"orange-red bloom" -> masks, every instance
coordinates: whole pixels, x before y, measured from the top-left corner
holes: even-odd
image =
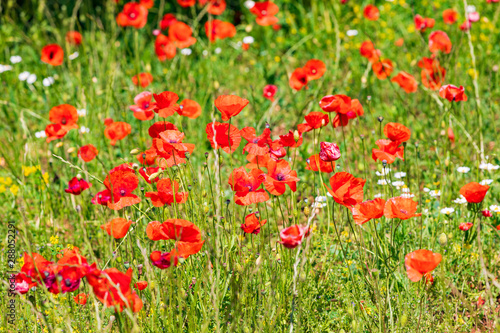
[[[411,198],[398,197],[394,197],[387,200],[384,209],[384,214],[386,218],[398,218],[404,220],[411,219],[409,218],[421,216],[421,213],[415,213],[417,209],[418,202],[413,201]]]
[[[223,121],[227,121],[231,118],[237,115],[247,106],[249,102],[248,100],[235,95],[221,95],[216,99],[214,103],[216,107],[221,113]]]
[[[234,192],[234,202],[239,205],[245,206],[267,201],[270,197],[264,189],[258,189],[263,182],[263,179],[259,176],[264,173],[259,169],[253,169],[248,173],[243,166],[234,170],[229,177],[228,183]]]
[[[463,86],[457,87],[453,85],[445,85],[440,88],[439,93],[440,96],[450,101],[450,102],[467,101],[467,97],[465,94],[464,88]]]
[[[412,93],[416,92],[418,88],[418,84],[415,78],[410,74],[406,72],[402,71],[395,76],[391,79],[392,82],[396,82],[406,93]]]
[[[339,172],[330,177],[330,184],[331,188],[327,187],[328,192],[330,193],[336,202],[347,207],[353,206],[362,202],[363,200],[363,188],[366,182],[364,179],[355,177],[351,174],[346,172]]]
[[[107,190],[103,191],[104,193],[98,193],[96,197],[101,194],[101,197],[106,196],[110,198],[103,204],[114,210],[119,210],[125,207],[139,203],[141,199],[132,193],[138,186],[139,182],[138,178],[128,164],[123,164],[111,170],[105,179],[103,183],[106,186]]]
[[[473,225],[473,223],[467,222],[466,223],[462,223],[459,225],[459,229],[463,231],[466,231],[470,229]]]
[[[140,0],[139,3],[148,9],[152,8],[154,4],[154,0]]]
[[[293,89],[298,91],[305,87],[307,88],[308,78],[308,70],[304,68],[296,68],[290,77],[289,82],[290,87]]]
[[[177,20],[174,14],[170,13],[168,13],[164,15],[160,23],[160,29],[163,30],[164,30],[177,21]]]
[[[141,73],[137,75],[136,74],[133,78],[132,76],[132,81],[134,85],[139,86],[139,85],[144,88],[148,86],[153,82],[153,78],[152,74],[148,73]]]
[[[279,144],[283,146],[283,147],[287,147],[296,148],[302,145],[303,141],[302,134],[299,130],[295,131],[290,130],[289,133],[284,135],[280,135]],[[273,144],[271,144],[270,147],[270,151],[272,151],[272,148]]]
[[[223,39],[227,38],[232,37],[236,34],[236,30],[235,26],[231,23],[222,21],[215,19],[216,20],[207,21],[205,24],[205,31],[207,36],[212,43],[217,39]]]
[[[388,59],[384,59],[384,60],[379,61],[372,64],[372,69],[378,79],[383,80],[390,76],[393,70],[393,66],[392,61]]]
[[[456,10],[452,9],[447,9],[445,10],[444,10],[442,15],[443,17],[443,21],[447,24],[454,24],[458,19],[458,13]]]
[[[391,122],[392,123],[387,123],[384,128],[384,134],[389,140],[400,143],[404,142],[409,140],[411,136],[411,130],[405,126],[399,123],[395,123]]]
[[[76,303],[80,305],[85,305],[87,302],[87,294],[83,293],[79,293],[81,294],[78,294],[73,298],[75,302]]]
[[[359,116],[361,116],[365,113],[362,106],[358,99],[352,99],[350,104],[351,106],[349,110],[346,114],[341,113],[337,113],[335,117],[334,117],[332,121],[332,125],[335,129],[339,126],[347,126],[350,119],[354,119]]]
[[[417,14],[414,19],[415,26],[416,30],[424,32],[427,28],[433,28],[435,24],[435,20],[431,18],[425,18]]]
[[[194,6],[196,4],[196,0],[177,0],[177,1],[180,6],[185,8],[188,7]]]
[[[444,81],[446,73],[445,69],[441,67],[439,62],[437,59],[429,58],[424,58],[418,62],[418,66],[422,69],[421,74],[422,84],[426,87],[432,90],[438,90],[441,86]]]
[[[441,262],[442,258],[441,254],[437,253],[433,253],[432,251],[421,249],[410,253],[405,256],[405,264],[407,271],[407,275],[409,279],[413,282],[417,282],[421,280],[423,276],[433,271],[438,265]]]
[[[68,193],[75,195],[79,195],[85,190],[91,187],[93,185],[82,179],[78,179],[78,177],[74,177],[69,181],[68,186],[68,188],[64,190],[67,194]]]
[[[479,203],[483,201],[485,196],[489,189],[489,185],[482,185],[476,182],[472,182],[463,186],[460,190],[460,194],[464,196],[468,203]]]
[[[304,117],[306,121],[306,123],[297,125],[297,128],[299,132],[299,133],[303,133],[308,132],[314,129],[318,129],[325,126],[329,123],[329,119],[328,115],[321,112],[312,112],[310,113]]]
[[[64,128],[59,124],[50,124],[46,126],[45,131],[46,137],[46,142],[48,143],[54,140],[63,138],[66,134],[67,134],[68,130]]]
[[[352,207],[351,211],[353,215],[353,218],[356,224],[361,225],[373,219],[381,218],[384,214],[385,199],[377,198],[376,199],[368,201],[363,202]]]
[[[347,114],[351,109],[351,98],[345,95],[328,95],[323,97],[319,103],[320,107],[326,112],[334,112],[342,114]]]
[[[374,44],[370,41],[365,41],[361,44],[360,49],[360,55],[366,58],[372,63],[378,62],[379,58],[381,54],[381,50],[375,49]]]
[[[79,127],[76,123],[78,120],[78,114],[76,109],[74,106],[67,104],[64,104],[53,107],[50,111],[49,114],[49,119],[52,123],[56,124],[60,124],[62,128],[68,131],[71,129],[75,129]]]
[[[430,34],[429,39],[429,44],[428,44],[430,52],[434,53],[440,51],[446,54],[450,53],[452,48],[452,44],[448,36],[445,32],[441,31],[435,31]]]
[[[364,17],[369,20],[374,21],[378,20],[380,15],[379,10],[376,6],[369,4],[364,8],[363,13]]]
[[[278,88],[274,85],[268,84],[263,89],[263,97],[270,100],[270,101],[274,101],[274,97],[276,93]]]
[[[115,218],[105,224],[100,226],[101,229],[106,231],[108,234],[116,239],[120,239],[126,236],[127,233],[132,223],[133,222],[124,218]]]
[[[77,31],[68,31],[65,37],[66,41],[69,43],[77,46],[81,44],[82,42],[82,35]]]
[[[79,148],[78,153],[78,155],[83,161],[88,162],[92,161],[96,156],[97,156],[98,152],[97,148],[91,144],[87,144]]]
[[[301,244],[305,237],[309,236],[310,232],[310,228],[306,226],[296,225],[281,230],[280,235],[281,241],[278,242],[282,244],[287,248],[294,248]]]
[[[382,139],[375,142],[379,149],[372,148],[372,159],[375,161],[379,160],[381,161],[385,161],[389,164],[391,164],[395,161],[396,157],[404,161],[404,146],[399,146],[400,142]]]
[[[117,141],[122,140],[131,133],[131,125],[125,122],[114,122],[106,126],[105,132],[104,130],[105,137],[109,139],[112,146],[116,145]]]
[[[41,61],[48,64],[55,66],[59,66],[63,63],[64,53],[63,48],[56,44],[49,44],[42,48],[41,55]]]
[[[149,92],[145,91],[135,96],[134,101],[135,105],[129,106],[129,109],[134,112],[134,116],[136,119],[144,121],[154,119],[154,110],[156,103],[152,101],[153,94]]]
[[[157,138],[154,138],[152,148],[156,151],[146,151],[146,155],[150,154],[149,158],[152,159],[154,154],[162,158],[159,161],[159,166],[162,167],[173,167],[172,166],[186,163],[186,154],[191,154],[195,148],[195,144],[183,143],[184,134],[176,130],[166,130],[157,134]],[[155,128],[154,130],[160,130],[161,126],[160,123],[159,128]],[[152,131],[150,127],[150,136]]]
[[[177,181],[173,181],[168,178],[158,180],[157,185],[157,192],[146,192],[145,196],[151,199],[152,204],[156,207],[161,207],[166,204],[170,206],[174,203],[180,204],[186,202],[188,197],[188,192],[179,192],[179,185]]]
[[[226,0],[209,0],[208,9],[207,7],[207,12],[211,14],[212,15],[220,15],[225,11],[226,7]],[[200,3],[201,5],[201,0]]]
[[[116,20],[118,25],[124,27],[131,26],[137,29],[143,28],[147,24],[148,10],[143,4],[134,2],[130,2],[125,4],[122,11],[117,15]]]
[[[307,159],[307,163],[306,170],[319,171],[326,173],[330,173],[333,172],[333,168],[335,167],[335,163],[333,162],[326,162],[322,160],[319,158],[319,154],[316,154],[311,156]]]
[[[202,109],[200,105],[195,101],[190,99],[184,99],[181,103],[180,101],[179,112],[178,110],[179,115],[184,116],[191,119],[195,119],[199,117],[202,113]]]
[[[206,129],[207,137],[213,149],[221,148],[227,153],[231,153],[235,151],[238,147],[241,141],[241,137],[240,132],[237,127],[231,124],[225,123],[214,122],[207,124]]]
[[[258,177],[263,181],[266,188],[271,194],[279,196],[285,193],[287,184],[294,193],[296,190],[296,185],[299,180],[301,180],[297,178],[297,171],[292,170],[288,162],[284,160],[280,160],[276,161],[272,159],[270,159],[267,165],[268,170],[267,174],[262,174]]]
[[[148,287],[148,282],[146,281],[139,281],[135,283],[134,286],[136,288],[139,290],[143,290]]]
[[[161,117],[165,118],[173,115],[177,112],[179,112],[180,108],[177,102],[180,99],[176,93],[168,91],[166,91],[159,94],[153,94],[156,102],[155,111]]]
[[[271,1],[266,1],[262,2],[255,2],[254,6],[250,10],[251,13],[257,16],[256,19],[256,23],[262,26],[267,26],[277,24],[278,20],[275,16],[279,11],[279,7]]]
[[[196,38],[192,37],[192,31],[191,27],[184,23],[179,21],[177,21],[170,25],[169,30],[169,39],[173,42],[175,46],[181,49],[186,48],[196,43]]]
[[[306,73],[308,81],[315,80],[316,80],[322,77],[326,71],[326,66],[324,62],[320,60],[316,59],[312,59],[307,62],[303,68],[306,70]]]
[[[160,61],[164,61],[167,59],[171,59],[175,57],[177,50],[176,46],[172,40],[168,37],[162,34],[160,34],[156,37],[155,44],[155,52],[157,56]]]
[[[241,229],[246,233],[248,233],[259,234],[261,227],[267,223],[267,219],[261,220],[257,216],[258,212],[254,213],[249,214],[245,217],[245,221],[246,222],[241,225]]]
[[[268,142],[270,141],[271,131],[269,128],[264,129],[263,133],[257,137],[255,128],[251,127],[246,127],[242,129],[241,128],[240,133],[243,138],[248,141],[248,142],[243,149],[243,151],[253,155],[259,155],[259,156],[267,154],[269,151]]]

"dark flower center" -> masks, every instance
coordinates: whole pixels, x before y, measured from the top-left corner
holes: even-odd
[[[67,120],[64,116],[61,120],[61,122],[64,126],[67,122]]]
[[[406,210],[400,209],[400,212],[404,214],[408,214],[408,212]]]
[[[149,106],[150,105],[149,102],[145,102],[143,105],[143,109],[147,109]]]
[[[280,173],[276,175],[278,176],[276,177],[278,181],[284,181],[285,179],[285,175],[284,175]]]
[[[122,189],[121,189],[119,193],[120,193],[121,196],[125,196],[126,194],[126,190]]]

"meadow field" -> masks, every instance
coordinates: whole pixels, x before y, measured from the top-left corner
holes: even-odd
[[[262,2],[227,0],[112,0],[4,1],[0,3],[0,158],[1,332],[418,332],[500,332],[500,161],[498,139],[500,131],[500,0],[280,0]]]

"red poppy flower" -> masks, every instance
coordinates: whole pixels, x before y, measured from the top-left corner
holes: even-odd
[[[482,211],[481,212],[484,217],[492,217],[493,215],[491,211],[487,210],[484,210]]]
[[[254,6],[250,10],[251,13],[257,16],[256,23],[262,26],[267,26],[277,24],[278,20],[275,16],[279,11],[279,7],[271,1],[265,1],[263,2],[255,2]]]
[[[142,167],[137,170],[138,172],[143,178],[146,182],[150,184],[153,183],[157,183],[159,180],[159,178],[154,178],[156,179],[149,180],[149,178],[152,174],[157,173],[160,169],[160,167]]]
[[[351,98],[345,95],[328,95],[323,97],[319,103],[320,107],[326,112],[334,112],[338,113],[345,114],[351,110]]]
[[[77,46],[80,45],[82,42],[82,35],[77,31],[69,31],[66,33],[65,40],[69,43]]]
[[[427,88],[431,89],[432,90],[438,90],[441,86],[444,81],[446,71],[443,67],[438,67],[436,71],[425,69],[422,70],[421,73],[422,84]]]
[[[21,269],[21,273],[25,274],[28,277],[30,277],[40,281],[47,275],[45,272],[49,273],[49,267],[54,263],[47,260],[41,255],[37,253],[33,253],[30,255],[26,252],[24,252],[24,263]]]
[[[460,26],[460,30],[465,31],[466,31],[470,30],[472,26],[472,22],[468,19],[466,19]]]
[[[170,252],[162,253],[159,251],[153,251],[150,255],[150,259],[153,265],[161,269],[166,269],[170,267],[171,265],[171,256]]]
[[[178,128],[173,124],[167,121],[161,121],[155,123],[149,127],[148,132],[149,136],[154,139],[155,138],[160,138],[160,133],[161,133],[168,130],[178,130]]]
[[[212,15],[220,15],[225,11],[226,7],[226,1],[224,0],[209,0],[208,9],[207,7],[207,12],[211,14]]]
[[[263,180],[260,176],[264,172],[258,169],[253,169],[248,173],[243,166],[239,168],[234,169],[229,178],[228,183],[234,192],[234,202],[239,205],[245,206],[267,201],[270,197],[264,189],[258,189],[263,182]]]
[[[323,61],[315,59],[312,59],[307,62],[303,68],[307,71],[307,77],[308,81],[315,80],[316,80],[322,77],[326,71],[326,66]]]
[[[188,197],[188,192],[179,192],[179,185],[177,181],[173,181],[169,178],[165,178],[158,181],[157,186],[157,192],[146,192],[145,196],[151,199],[152,204],[156,207],[161,207],[166,204],[170,206],[175,202],[178,204],[186,202]]]
[[[87,144],[79,148],[78,152],[78,156],[85,162],[89,162],[91,161],[97,156],[98,152],[97,148],[91,144]]]
[[[416,92],[418,88],[418,84],[415,78],[410,74],[406,72],[402,71],[395,76],[391,79],[392,82],[396,82],[406,93],[412,93]]]
[[[217,109],[221,112],[223,121],[227,121],[231,118],[239,114],[243,109],[249,102],[248,100],[235,95],[221,95],[216,99],[214,103]]]
[[[404,39],[402,38],[398,38],[400,39],[397,39],[394,43],[395,46],[400,47],[404,45]]]
[[[407,271],[407,276],[412,282],[416,282],[420,281],[425,274],[429,273],[435,269],[442,260],[442,255],[428,250],[422,249],[410,253],[405,256],[405,264]]]
[[[195,144],[185,143],[182,142],[184,138],[184,134],[176,130],[167,130],[159,133],[159,138],[153,140],[153,148],[156,149],[156,154],[162,158],[160,164],[161,167],[172,167],[173,165],[177,165],[186,163],[186,153],[191,154],[195,148]]]
[[[138,86],[139,85],[144,88],[145,88],[150,85],[153,81],[153,77],[152,74],[148,73],[141,73],[131,78],[134,85]]]
[[[472,182],[463,186],[460,190],[460,194],[464,196],[468,203],[479,203],[483,201],[485,196],[489,189],[489,185],[482,185],[476,182]]]
[[[246,233],[248,233],[259,234],[261,227],[267,223],[267,220],[260,220],[257,216],[258,212],[254,213],[249,214],[245,217],[245,221],[246,222],[241,225],[241,229]]]
[[[463,231],[466,231],[470,229],[473,225],[473,223],[467,222],[466,223],[462,223],[459,225],[459,229]]]
[[[169,91],[165,91],[160,94],[153,94],[156,102],[155,111],[161,117],[165,118],[173,115],[177,112],[179,112],[180,108],[177,102],[179,98],[177,94]]]
[[[148,287],[148,282],[146,281],[139,281],[134,284],[135,289],[136,287],[137,289],[142,291],[143,290]]]
[[[365,57],[366,58],[372,63],[378,62],[379,58],[381,54],[381,50],[375,49],[374,44],[370,41],[365,41],[361,44],[360,51],[361,56]]]
[[[379,10],[376,6],[369,4],[364,8],[363,13],[364,17],[369,20],[374,21],[378,20],[380,15]]]
[[[352,99],[351,102],[351,107],[349,111],[345,114],[339,113],[336,114],[332,121],[332,125],[335,129],[339,126],[347,126],[350,119],[354,119],[359,116],[361,116],[365,113],[362,106],[358,99]]]
[[[196,0],[177,0],[177,1],[180,6],[185,8],[188,7],[194,6],[196,4]]]
[[[148,9],[152,8],[154,4],[154,0],[140,0],[139,3]]]
[[[454,143],[455,141],[455,136],[452,128],[450,127],[448,127],[447,132],[448,138],[450,141],[450,142]]]
[[[29,292],[32,288],[37,286],[37,283],[31,280],[31,278],[26,275],[27,274],[21,272],[15,275],[15,291],[20,294],[25,294]]]
[[[337,144],[333,143],[325,142],[321,142],[320,145],[321,150],[319,156],[322,161],[327,162],[332,162],[338,160],[341,156],[340,148],[339,148]]]
[[[310,228],[306,226],[296,225],[281,230],[280,235],[281,240],[280,243],[287,248],[294,248],[301,244],[304,238],[309,236],[310,232]]]
[[[243,151],[253,155],[264,155],[269,152],[269,148],[267,144],[270,141],[271,131],[269,128],[264,129],[263,133],[257,137],[256,134],[255,128],[251,127],[246,127],[242,129],[241,128],[240,133],[243,138],[248,141],[248,142],[243,149]]]
[[[361,225],[373,219],[377,219],[383,216],[384,214],[385,200],[380,198],[376,198],[376,199],[368,201],[363,202],[352,207],[351,211],[353,215],[354,222],[359,225]]]
[[[305,86],[307,90],[308,76],[309,71],[304,68],[296,68],[290,77],[289,82],[290,87],[295,90],[299,91],[300,90]]]
[[[129,308],[134,312],[139,312],[143,305],[142,301],[135,292],[130,288],[132,274],[132,270],[130,267],[125,274],[114,268],[107,269],[102,271],[96,268],[95,262],[91,267],[91,271],[86,276],[88,283],[92,286],[95,296],[107,307],[115,307],[117,311],[121,311],[125,308]]]
[[[227,38],[232,37],[236,34],[236,29],[234,25],[228,22],[224,22],[216,19],[215,20],[207,21],[205,24],[205,31],[207,36],[212,43],[217,39],[223,39]]]
[[[180,114],[178,115],[184,116],[191,119],[195,119],[199,117],[202,113],[202,109],[200,105],[195,101],[190,99],[184,99],[180,104],[178,113]]]
[[[310,156],[307,161],[307,163],[306,170],[319,171],[326,173],[330,173],[334,171],[335,163],[333,162],[326,162],[320,159],[319,154],[315,154],[315,155]]]
[[[296,183],[300,180],[297,176],[297,172],[291,169],[290,165],[287,161],[283,160],[274,161],[273,159],[270,159],[267,165],[267,174],[262,174],[258,177],[263,181],[264,185],[269,192],[274,195],[278,196],[284,194],[286,190],[286,184],[294,193],[296,190]]]
[[[372,69],[374,73],[377,77],[378,79],[383,80],[390,76],[393,70],[393,66],[392,61],[388,59],[384,59],[384,60],[379,61],[372,64]]]
[[[50,124],[46,126],[45,131],[46,137],[46,142],[48,143],[54,140],[63,138],[66,134],[67,134],[68,130],[64,128],[59,124]]]
[[[125,207],[139,203],[142,199],[131,193],[138,187],[139,181],[133,170],[129,168],[126,165],[117,167],[111,170],[103,182],[109,192],[104,194],[108,194],[110,198],[106,203],[108,207],[114,210],[119,210]]]
[[[375,142],[379,149],[372,148],[372,159],[375,161],[379,160],[384,161],[385,160],[388,164],[392,164],[397,157],[404,161],[404,146],[399,146],[401,143],[389,140],[381,139]]]
[[[80,293],[73,297],[73,298],[75,302],[76,303],[80,305],[85,305],[87,302],[87,295],[84,293]]]
[[[321,112],[312,112],[310,113],[304,117],[307,123],[301,124],[297,126],[299,133],[303,133],[308,132],[314,129],[318,129],[325,126],[329,123],[329,119],[328,115]]]
[[[124,27],[131,26],[137,29],[143,28],[147,24],[148,10],[144,5],[134,2],[130,2],[125,4],[122,11],[117,15],[116,20],[118,25]]]
[[[429,44],[428,44],[430,52],[434,53],[440,51],[446,54],[448,54],[451,52],[452,44],[448,36],[445,32],[441,31],[435,31],[430,34],[429,39]]]
[[[69,182],[68,184],[68,188],[64,190],[67,194],[68,193],[75,195],[79,195],[85,190],[91,187],[93,185],[82,179],[77,177],[73,177]]]
[[[131,133],[131,125],[125,122],[114,122],[107,126],[104,132],[105,137],[111,140],[110,143],[112,146],[116,145],[117,141],[122,140]]]
[[[270,100],[270,101],[274,101],[274,97],[277,91],[277,86],[268,84],[270,85],[266,85],[263,89],[263,97]]]
[[[296,148],[302,145],[303,141],[302,135],[300,131],[294,131],[290,130],[288,134],[278,136],[280,137],[279,142],[283,147],[287,147]]]
[[[362,202],[363,200],[363,188],[366,182],[364,179],[355,177],[351,174],[346,172],[339,172],[330,177],[330,184],[331,188],[327,187],[328,192],[330,193],[336,202],[347,207],[353,206]]]
[[[450,101],[450,102],[467,101],[467,97],[465,94],[464,88],[463,86],[457,87],[453,85],[445,85],[440,88],[439,93],[440,96]]]
[[[130,110],[134,112],[134,116],[136,119],[144,121],[154,119],[154,108],[156,107],[156,103],[152,101],[153,94],[149,92],[145,91],[135,96],[134,101],[135,105],[129,106]]]
[[[395,123],[391,122],[392,123],[387,123],[384,127],[384,134],[389,140],[401,143],[409,140],[411,136],[411,130],[405,126],[399,123]]]
[[[267,165],[270,159],[272,159],[277,160],[277,159],[273,154],[269,153],[268,154],[260,156],[248,154],[246,157],[247,161],[249,161],[250,162],[246,164],[246,168],[251,169],[251,170],[256,169],[267,168]]]
[[[162,223],[155,221],[149,223],[146,229],[146,232],[149,238],[156,241],[159,240],[174,240],[182,242],[201,242],[201,231],[196,225],[189,221],[181,219],[169,219]]]
[[[458,13],[456,10],[452,9],[447,9],[445,10],[444,10],[442,15],[443,17],[443,21],[447,24],[454,24],[458,19]]]
[[[207,124],[206,129],[207,137],[213,149],[217,149],[221,148],[227,153],[231,153],[235,151],[238,147],[241,141],[241,137],[240,132],[237,127],[231,124],[215,122]]]
[[[384,209],[384,214],[386,218],[398,218],[404,220],[409,219],[413,217],[417,217],[421,216],[421,213],[415,213],[417,209],[418,202],[413,201],[411,198],[398,197],[394,197],[387,200]]]
[[[196,43],[196,38],[192,37],[192,31],[191,27],[184,23],[179,21],[173,23],[169,28],[169,38],[177,47],[181,49],[189,47]]]
[[[175,57],[177,50],[176,46],[172,40],[168,37],[162,34],[160,34],[156,37],[155,42],[155,52],[157,56],[160,61],[164,61],[167,59],[172,59]]]
[[[63,104],[54,107],[50,110],[49,115],[49,120],[54,124],[59,124],[64,129],[68,131],[71,129],[75,129],[80,127],[76,124],[78,120],[78,114],[76,109],[74,106],[67,104]]]
[[[287,153],[283,145],[282,144],[280,138],[279,140],[271,141],[268,142],[269,148],[269,152],[271,155],[272,159],[276,161],[281,158],[283,158],[286,154]]]
[[[105,224],[100,226],[101,229],[106,231],[108,234],[116,239],[120,239],[125,237],[129,229],[132,222],[124,218],[115,218]]]
[[[434,27],[435,23],[435,20],[431,18],[425,18],[417,14],[414,19],[415,27],[417,31],[421,31],[423,32],[428,28],[430,29]]]
[[[63,48],[56,44],[50,44],[45,46],[44,46],[41,51],[41,61],[45,63],[49,64],[53,66],[58,66],[62,64],[63,62],[64,57],[64,53]]]
[[[160,23],[160,29],[163,30],[164,30],[174,23],[178,21],[177,20],[174,14],[170,13],[164,15]]]

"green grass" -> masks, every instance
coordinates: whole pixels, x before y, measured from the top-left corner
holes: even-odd
[[[8,297],[7,221],[16,227],[16,272],[22,268],[22,252],[36,252],[53,261],[63,248],[76,245],[91,264],[135,271],[131,281],[147,280],[150,286],[138,293],[145,305],[138,313],[103,307],[85,278],[77,291],[52,296],[43,286],[16,297],[16,319],[14,327],[2,315],[0,332],[268,332],[272,331],[321,332],[465,332],[498,330],[499,260],[499,214],[485,218],[453,200],[459,197],[459,189],[468,182],[493,179],[482,209],[499,204],[499,170],[487,171],[478,168],[482,160],[499,166],[498,145],[499,118],[500,4],[472,0],[481,17],[468,34],[459,29],[465,10],[462,1],[376,1],[382,16],[374,23],[363,18],[362,9],[369,1],[353,1],[341,6],[340,1],[278,1],[281,30],[256,25],[254,16],[241,5],[242,18],[235,37],[209,44],[203,26],[207,14],[195,21],[202,9],[183,9],[174,2],[155,1],[144,29],[117,27],[115,17],[123,5],[106,0],[96,5],[86,1],[61,5],[39,1],[30,6],[10,1],[0,6],[0,63],[14,67],[0,74],[0,203],[2,260],[1,307],[5,310],[12,297]],[[321,111],[317,103],[327,94],[344,94],[360,100],[366,113],[343,128],[324,127],[321,131],[305,133],[303,145],[287,154],[300,179],[297,190],[246,208],[235,204],[227,179],[233,169],[245,165],[244,140],[233,155],[211,149],[205,130],[206,124],[221,117],[213,101],[222,94],[236,94],[251,102],[231,123],[239,128],[254,126],[260,134],[268,121],[274,140],[305,121],[303,116],[312,111]],[[129,109],[135,95],[145,90],[157,93],[169,90],[200,103],[203,114],[195,120],[175,115],[167,119],[187,135],[183,141],[197,145],[187,164],[166,170],[167,177],[177,179],[190,195],[186,204],[154,208],[139,188],[151,189],[142,179],[135,193],[143,200],[139,204],[116,211],[89,202],[104,187],[101,183],[109,170],[125,162],[138,163],[131,150],[150,148],[151,142],[147,129],[154,121],[139,122]],[[385,199],[402,194],[400,187],[378,184],[382,163],[371,158],[371,150],[387,122],[400,122],[413,131],[405,149],[405,159],[391,164],[387,180],[395,181],[395,172],[407,172],[403,180],[418,202],[422,217],[396,222],[383,217],[360,226],[353,223],[351,213],[328,197],[325,208],[310,208],[316,196],[324,196],[330,175],[305,170],[307,157],[319,153],[319,141],[338,142],[343,156],[336,168],[367,180],[363,199],[369,200],[379,193]],[[414,31],[413,14],[436,19],[434,30],[446,31],[454,46],[450,55],[439,55],[440,64],[447,69],[445,84],[463,85],[469,101],[451,104],[420,84],[417,92],[409,95],[389,80],[378,80],[359,51],[361,42],[371,39],[384,57],[393,60],[394,75],[403,70],[420,79],[419,59],[430,56],[427,45],[428,31],[422,34]],[[203,249],[177,266],[162,270],[152,266],[149,255],[152,251],[171,251],[173,242],[148,240],[145,230],[149,221],[178,217],[189,220],[202,229]],[[197,41],[188,57],[178,52],[174,59],[161,62],[155,57],[153,32],[162,16],[169,11],[191,26]],[[72,129],[63,139],[47,143],[34,135],[49,124],[49,109],[64,102],[88,111],[77,123],[89,129],[89,134]],[[406,275],[404,256],[420,248],[443,254],[432,285],[411,282]],[[322,59],[328,68],[323,78],[309,83],[309,89],[296,92],[289,87],[288,75],[311,59]],[[287,249],[277,242],[283,226],[311,223],[312,232],[297,249]],[[104,135],[104,118],[131,123],[132,133],[113,147]],[[115,217],[125,217],[136,222],[124,240],[114,240],[99,227]],[[39,61],[42,46],[52,43],[61,44],[66,52],[63,65],[55,68]],[[244,235],[239,227],[251,208],[269,221],[258,235]],[[79,173],[94,186],[77,197],[64,192],[69,180]],[[86,164],[75,154],[80,146],[91,143],[99,150],[99,159]],[[145,89],[134,86],[130,78],[140,72],[151,72],[155,81]],[[468,244],[458,226],[464,222],[473,222],[480,235]],[[80,30],[84,41],[78,48],[63,41],[67,30]],[[454,7],[460,14],[456,25],[444,25],[441,12]],[[262,97],[262,89],[267,83],[279,86],[275,104]],[[237,6],[233,2],[219,19],[232,22]],[[37,75],[34,85],[17,79],[24,70]],[[248,35],[256,40],[246,52],[236,44]],[[81,307],[72,300],[77,293],[89,294],[87,305]],[[446,132],[451,125],[457,140],[452,145]],[[41,79],[52,76],[56,82],[45,88]],[[9,64],[12,55],[22,55],[21,63]],[[440,196],[433,197],[423,189],[440,190]],[[450,206],[456,210],[448,216],[439,211]],[[471,167],[467,174],[456,172],[459,166]],[[403,47],[393,45],[398,38],[405,38]],[[351,28],[358,31],[357,37],[345,35]],[[80,56],[70,61],[67,56],[77,51]],[[143,275],[138,277],[138,265],[143,265]],[[481,306],[476,305],[479,297],[487,302]]]

